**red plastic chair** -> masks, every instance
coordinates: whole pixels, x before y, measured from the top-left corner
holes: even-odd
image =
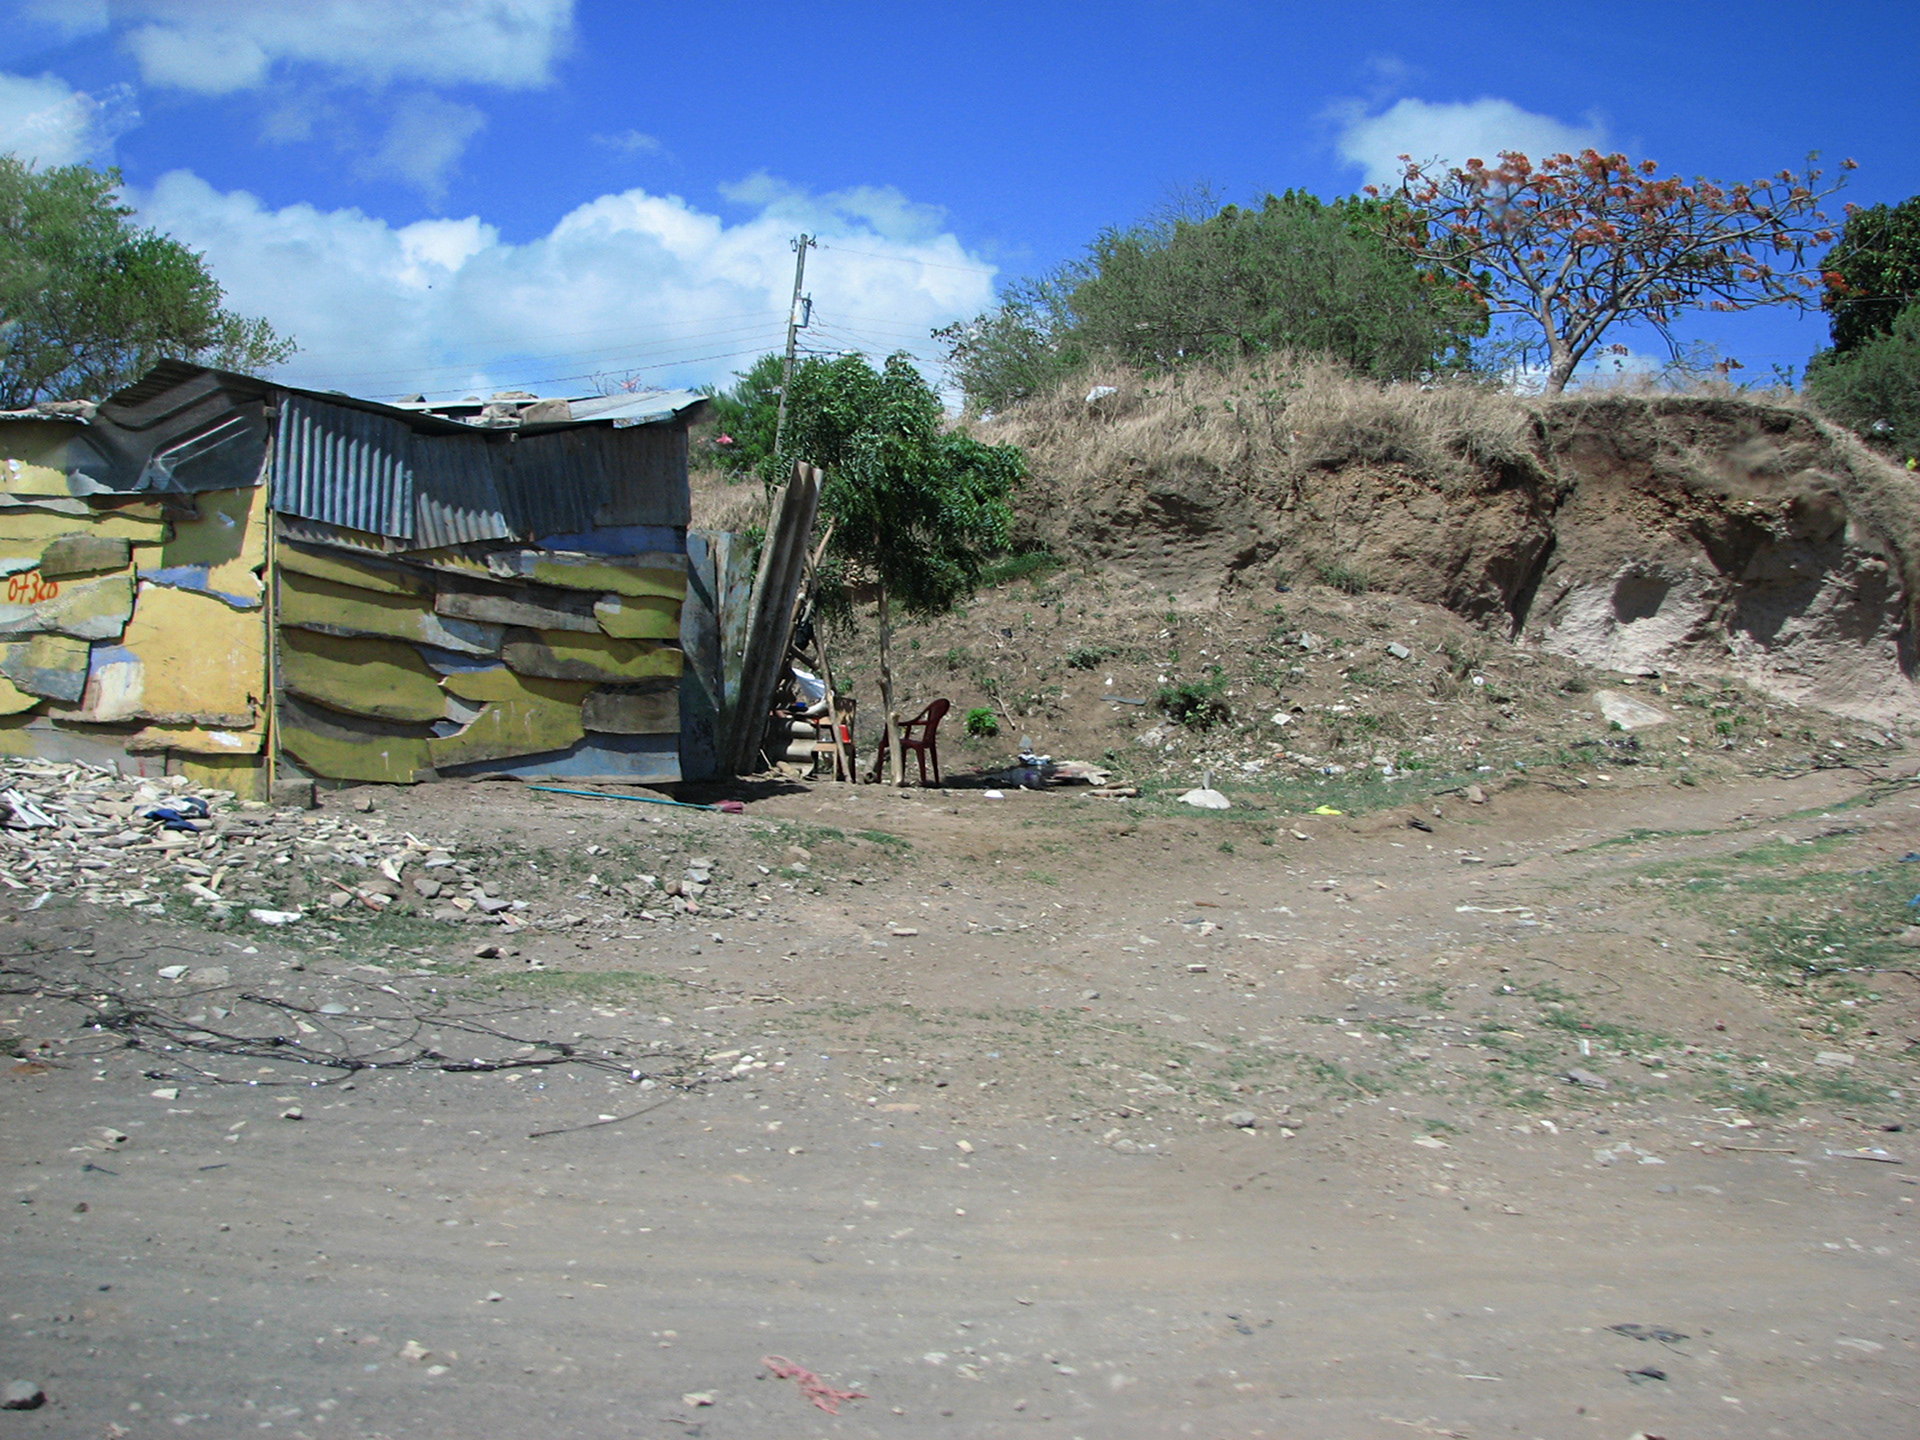
[[[938,724],[950,708],[950,701],[943,698],[932,702],[917,716],[909,720],[898,722],[902,751],[902,767],[909,752],[913,754],[919,767],[920,785],[926,787],[928,760],[932,763],[933,783],[937,788],[941,781],[936,735]],[[886,736],[883,730],[870,779],[877,782],[884,768],[888,749]]]

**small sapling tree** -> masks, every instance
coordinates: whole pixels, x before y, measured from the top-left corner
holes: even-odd
[[[833,527],[828,562],[841,573],[869,578],[878,590],[879,681],[893,781],[905,784],[889,662],[893,607],[912,615],[942,614],[977,589],[987,558],[1006,547],[1011,519],[1010,495],[1024,474],[1024,460],[1016,447],[986,445],[945,426],[941,403],[905,354],[895,354],[877,371],[861,356],[809,360],[796,369],[790,391],[782,461],[804,460],[826,471],[821,508]]]
[[[1804,273],[1806,249],[1834,239],[1820,204],[1840,187],[1811,167],[1731,186],[1658,174],[1658,164],[1590,150],[1549,156],[1536,165],[1520,152],[1502,152],[1494,165],[1475,158],[1456,168],[1400,157],[1406,167],[1384,232],[1425,268],[1448,276],[1463,293],[1482,297],[1494,315],[1511,317],[1545,354],[1547,392],[1559,393],[1610,328],[1624,322],[1650,325],[1678,355],[1672,325],[1689,310],[1735,311],[1776,304],[1810,304],[1817,296],[1817,280]]]

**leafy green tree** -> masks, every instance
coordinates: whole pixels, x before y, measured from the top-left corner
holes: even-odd
[[[46,399],[98,398],[134,380],[160,358],[187,359],[232,370],[257,371],[290,358],[295,344],[277,335],[265,320],[244,318],[222,308],[223,293],[200,256],[176,240],[130,223],[133,211],[118,200],[119,172],[75,165],[35,171],[15,158],[0,156],[0,407],[16,408]]]
[[[999,410],[1030,395],[1046,393],[1088,362],[1088,353],[1073,332],[1072,317],[1064,302],[1063,283],[1053,278],[1015,282],[993,310],[935,331],[934,338],[946,344],[945,369],[975,412]]]
[[[1846,353],[1892,333],[1900,313],[1920,301],[1920,195],[1893,206],[1879,205],[1850,212],[1839,238],[1820,263],[1826,288],[1820,304],[1828,312],[1834,351]]]
[[[1016,447],[986,445],[946,426],[941,402],[905,354],[895,354],[877,371],[860,355],[808,360],[796,368],[790,392],[782,465],[804,460],[826,471],[821,507],[833,533],[828,554],[839,572],[868,579],[877,586],[881,699],[895,784],[905,784],[894,707],[890,655],[892,609],[896,604],[909,615],[943,614],[978,587],[987,558],[1006,547],[1011,519],[1010,495],[1025,473],[1024,459]]]
[[[1289,191],[1252,210],[1229,205],[1203,221],[1179,219],[1148,229],[1106,232],[1094,243],[1070,300],[1079,337],[1089,349],[1152,368],[1170,368],[1188,359],[1290,349],[1332,356],[1365,376],[1403,378],[1462,365],[1471,336],[1484,332],[1484,310],[1448,286],[1436,285],[1406,256],[1390,250],[1369,227],[1389,203],[1345,198],[1328,204],[1303,191]]]
[[[938,333],[948,343],[948,369],[974,409],[996,409],[1052,386],[1095,356],[1162,370],[1205,358],[1223,359],[1284,349],[1331,355],[1361,374],[1383,379],[1410,378],[1465,366],[1473,339],[1486,332],[1486,306],[1382,239],[1397,201],[1353,198],[1324,202],[1304,191],[1289,191],[1250,208],[1227,206],[1104,231],[1081,258],[1051,276],[1013,288],[997,310]]]
[[[1807,386],[1822,411],[1858,432],[1872,446],[1910,463],[1920,457],[1920,305],[1909,305],[1895,317],[1888,333],[1873,336],[1844,351],[1836,349],[1817,355],[1808,367]]]
[[[770,487],[784,478],[774,451],[779,394],[783,380],[784,362],[782,355],[769,352],[754,363],[729,389],[714,393],[711,416],[718,436],[725,436],[729,443],[717,446],[715,453],[721,466],[735,481],[754,476]]]
[[[1820,264],[1825,287],[1821,302],[1829,317],[1832,347],[1814,356],[1807,369],[1806,387],[1824,413],[1855,430],[1873,446],[1911,463],[1920,455],[1920,195],[1894,206],[1882,205],[1851,211],[1839,238]]]

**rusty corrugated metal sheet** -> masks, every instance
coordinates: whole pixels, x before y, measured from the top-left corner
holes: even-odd
[[[503,487],[509,520],[524,534],[535,535],[592,529],[618,459],[607,444],[616,433],[606,428],[580,428],[517,440],[510,446],[511,462]]]
[[[306,395],[289,392],[282,407],[272,501],[278,511],[346,528],[411,539],[415,525],[415,484],[409,455],[413,431],[398,419],[321,401]]]
[[[416,497],[413,542],[417,548],[433,549],[470,542],[515,538],[516,532],[503,504],[502,463],[512,446],[478,436],[413,436],[411,453]]]
[[[511,447],[512,461],[505,493],[508,517],[531,536],[578,532],[605,526],[651,525],[685,527],[690,521],[690,500],[684,480],[685,434],[677,427],[618,428],[588,425],[519,438]]]

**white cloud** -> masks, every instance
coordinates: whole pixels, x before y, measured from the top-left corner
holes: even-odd
[[[49,26],[66,38],[95,33],[109,28],[108,0],[21,0],[18,11],[24,20]]]
[[[294,383],[378,396],[420,391],[455,395],[522,386],[552,394],[590,392],[594,375],[628,376],[663,386],[725,381],[782,341],[792,278],[792,213],[803,208],[824,245],[806,272],[817,316],[882,352],[900,343],[926,351],[928,330],[989,306],[992,274],[950,233],[927,227],[935,212],[885,188],[814,197],[762,177],[746,188],[777,199],[735,224],[677,198],[636,189],[601,196],[564,215],[545,236],[514,245],[478,217],[395,226],[357,210],[322,211],[306,204],[271,210],[247,192],[222,193],[191,172],[175,171],[131,198],[142,219],[204,253],[234,309],[264,316],[304,348],[280,375]],[[876,218],[914,233],[893,235]]]
[[[735,205],[755,208],[804,229],[822,229],[853,222],[900,242],[914,242],[938,235],[945,223],[947,213],[940,207],[914,202],[892,186],[865,186],[816,195],[760,170],[739,181],[719,185],[721,197]]]
[[[544,84],[571,36],[573,0],[103,0],[83,9],[120,29],[146,83],[214,96],[263,87],[279,65],[311,65],[342,79],[378,85],[406,79],[434,84],[476,83],[516,89]]]
[[[1404,167],[1398,157],[1404,154],[1419,162],[1434,159],[1457,165],[1475,157],[1492,162],[1502,150],[1519,151],[1536,160],[1546,155],[1607,145],[1607,127],[1592,113],[1578,126],[1525,110],[1504,99],[1485,97],[1467,102],[1433,102],[1403,97],[1378,114],[1352,102],[1335,110],[1333,117],[1340,126],[1335,148],[1344,161],[1363,170],[1368,184],[1397,185]]]
[[[41,168],[69,164],[102,156],[116,136],[138,120],[130,89],[116,85],[95,95],[73,89],[66,81],[50,74],[32,77],[0,73],[0,150]]]
[[[665,147],[657,137],[630,128],[614,134],[596,134],[591,137],[595,143],[625,155],[631,156],[661,154]]]
[[[360,166],[364,174],[394,176],[416,187],[436,206],[444,197],[448,175],[463,154],[471,138],[486,126],[486,115],[476,107],[449,101],[430,93],[406,97],[397,108],[394,119],[380,148]]]

